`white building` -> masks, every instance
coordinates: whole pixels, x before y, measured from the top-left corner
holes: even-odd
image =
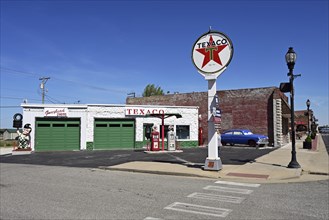
[[[180,147],[192,147],[198,145],[198,107],[184,106],[161,106],[139,105],[118,105],[96,104],[88,104],[84,105],[78,104],[67,105],[49,104],[22,104],[23,110],[23,125],[29,123],[32,129],[31,136],[31,146],[34,151],[57,150],[78,150],[131,149],[137,149],[145,147],[149,141],[148,138],[153,126],[157,126],[161,140],[162,116],[169,117],[164,119],[165,137],[167,133],[169,125],[174,125],[174,130],[176,134],[177,142]],[[181,118],[176,118],[173,114],[181,115]]]

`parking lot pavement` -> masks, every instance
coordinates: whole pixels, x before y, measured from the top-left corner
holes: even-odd
[[[46,165],[57,166],[82,167],[97,168],[101,166],[111,166],[134,161],[141,161],[183,164],[185,163],[194,164],[204,164],[206,158],[208,154],[208,149],[204,147],[199,147],[197,148],[185,148],[182,152],[172,153],[147,154],[142,150],[111,150],[103,151],[99,150],[95,151],[77,151],[45,152],[35,152],[29,155],[12,156],[8,150],[7,154],[1,156],[1,163],[16,163],[27,164]],[[222,164],[239,165],[247,163],[274,150],[274,148],[267,148],[261,149],[237,147],[222,147],[218,155],[222,158]]]

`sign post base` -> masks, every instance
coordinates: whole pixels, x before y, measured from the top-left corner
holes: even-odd
[[[218,171],[222,169],[222,163],[220,158],[214,159],[206,158],[204,169],[205,170],[207,170]]]

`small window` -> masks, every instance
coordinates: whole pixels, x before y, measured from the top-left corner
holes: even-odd
[[[122,127],[133,127],[133,124],[122,124]]]
[[[96,127],[107,127],[107,124],[96,124]]]
[[[67,127],[79,127],[79,124],[67,124]]]
[[[176,135],[178,138],[179,139],[190,139],[190,126],[188,125],[177,125],[176,128]]]
[[[120,125],[122,124],[109,124],[109,127],[122,127]]]
[[[50,124],[38,124],[38,127],[50,127]]]
[[[53,124],[53,127],[65,127],[65,124]]]

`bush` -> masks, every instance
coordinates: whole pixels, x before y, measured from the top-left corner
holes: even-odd
[[[316,133],[314,132],[311,133],[311,138],[314,139],[315,139],[316,135]]]
[[[6,141],[2,140],[0,142],[0,147],[9,147],[13,146],[14,142],[13,140],[4,140]]]
[[[312,139],[310,135],[309,134],[305,140],[305,142],[312,142]]]

